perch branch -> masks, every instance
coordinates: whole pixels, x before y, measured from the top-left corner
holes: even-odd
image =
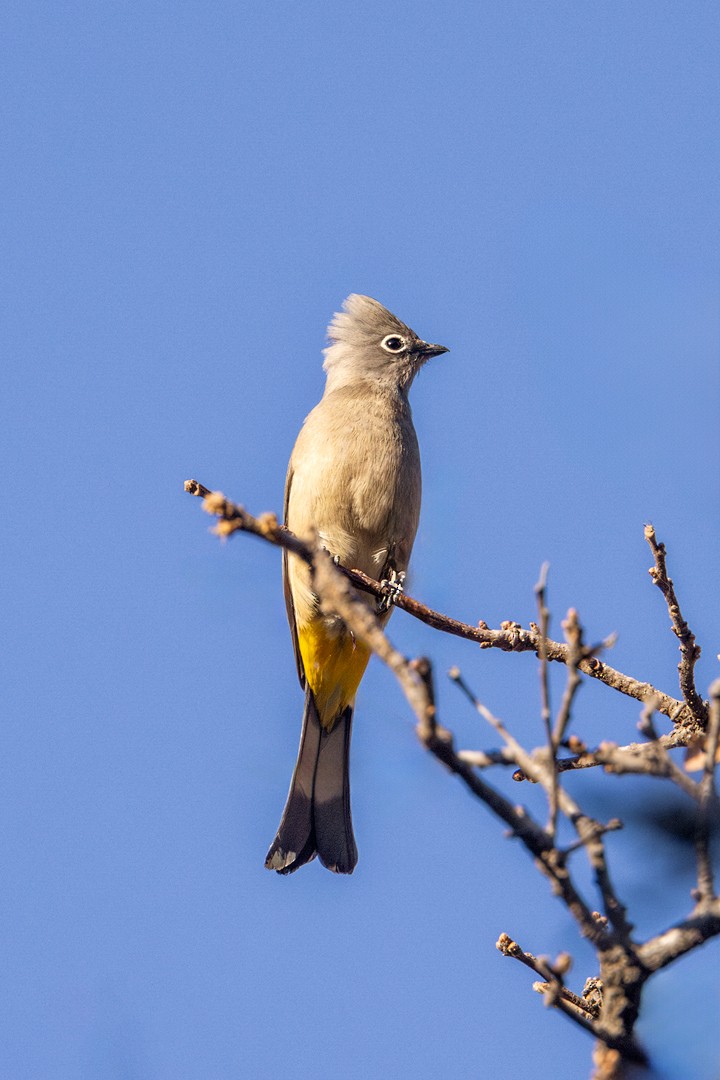
[[[539,655],[540,635],[537,629],[524,629],[517,623],[507,621],[496,631],[483,622],[472,626],[435,611],[405,594],[400,594],[394,605],[435,629],[476,643],[482,648],[497,648],[507,652],[531,652]],[[246,531],[280,547],[286,548],[310,563],[312,558],[310,547],[279,524],[273,514],[265,514],[256,519],[242,508],[194,480],[187,480],[184,485],[186,492],[205,499],[205,508],[220,519],[216,528],[219,535],[226,536],[236,531]],[[698,732],[698,724],[691,709],[686,703],[661,692],[647,682],[641,682],[614,669],[595,656],[587,655],[578,663],[579,670],[619,692],[642,702],[654,696],[657,710],[667,716],[687,738]],[[386,591],[380,582],[357,570],[338,567],[359,590],[384,598]],[[566,664],[571,660],[569,645],[548,639],[546,643],[548,661]]]
[[[533,855],[578,922],[585,936],[595,941],[604,933],[577,892],[566,869],[558,858],[544,831],[523,808],[515,806],[477,776],[472,768],[456,755],[451,734],[437,724],[430,663],[425,660],[409,662],[390,643],[372,609],[361,600],[351,585],[352,575],[344,574],[322,547],[305,544],[278,526],[274,519],[254,519],[213,492],[209,497],[209,512],[222,514],[221,523],[227,520],[230,532],[239,530],[251,532],[271,542],[289,548],[313,566],[315,589],[320,597],[323,609],[339,615],[358,639],[379,656],[395,674],[418,721],[418,735],[426,747],[463,780],[467,787],[507,824]]]

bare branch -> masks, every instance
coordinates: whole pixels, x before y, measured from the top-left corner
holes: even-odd
[[[605,824],[597,822],[586,838],[580,838],[561,850],[565,857],[586,846],[589,840],[595,839],[596,836],[602,836],[609,832],[618,831],[624,828],[623,822],[617,818],[612,818]]]
[[[541,567],[539,579],[534,588],[537,603],[539,620],[539,646],[538,655],[540,662],[541,712],[544,726],[546,730],[548,744],[552,753],[552,740],[550,698],[548,668],[546,643],[548,638],[549,622],[549,612],[546,602],[547,582],[549,563],[545,562]]]
[[[698,810],[696,838],[696,847],[698,871],[698,899],[700,904],[707,903],[715,899],[714,877],[712,863],[710,819],[712,809],[716,799],[715,788],[715,770],[720,732],[720,680],[716,680],[710,687],[710,701],[708,731],[705,751],[706,757],[704,773],[700,786],[700,802]]]
[[[597,945],[606,935],[605,927],[596,919],[574,884],[563,857],[552,844],[546,831],[535,821],[524,807],[516,806],[478,776],[473,767],[463,760],[455,749],[451,733],[437,725],[433,710],[433,722],[423,728],[418,724],[418,735],[425,746],[454,773],[460,777],[471,792],[483,802],[510,827],[512,835],[520,839],[535,861],[537,868],[549,879],[554,893],[561,898],[576,921],[582,935]],[[431,686],[432,673],[429,661],[424,659],[413,662]],[[513,740],[509,746],[513,753],[526,754]],[[500,722],[493,718],[501,734],[505,731]],[[435,696],[428,692],[433,701]],[[470,693],[464,686],[465,693]]]
[[[433,610],[405,594],[400,594],[394,605],[435,629],[476,643],[482,648],[497,648],[506,652],[539,652],[540,636],[537,628],[528,630],[511,621],[504,622],[499,630],[492,630],[482,621],[474,627]],[[669,717],[688,737],[699,730],[692,711],[687,704],[659,691],[649,683],[637,680],[614,669],[595,656],[584,656],[578,666],[582,672],[625,695],[643,702],[652,697],[656,698],[658,711]],[[207,509],[221,519],[220,536],[237,531],[247,531],[269,542],[292,551],[308,562],[311,558],[309,547],[279,524],[272,514],[254,518],[241,507],[231,503],[219,493],[209,492],[218,499],[207,504]],[[386,589],[377,581],[357,570],[338,567],[357,588],[380,598],[386,596]],[[547,639],[547,660],[566,664],[569,660],[569,645]],[[208,489],[194,479],[185,482],[186,492],[207,499]]]
[[[593,1070],[590,1080],[622,1080],[627,1074],[622,1056],[618,1050],[608,1046],[601,1039],[595,1045],[593,1052]]]
[[[549,565],[546,561],[541,568],[539,580],[535,586],[535,592],[538,610],[539,624],[539,648],[538,655],[540,662],[539,672],[541,699],[541,715],[546,735],[547,747],[550,769],[550,781],[548,795],[549,809],[548,832],[554,844],[557,828],[558,804],[558,787],[559,783],[556,765],[557,748],[553,734],[551,715],[547,646],[549,625],[549,611],[546,604],[547,578]]]
[[[716,898],[711,901],[698,904],[694,911],[685,919],[680,921],[665,931],[649,939],[637,948],[638,959],[649,973],[660,970],[712,938],[720,934],[720,899]]]
[[[476,768],[486,768],[496,765],[512,765],[516,764],[515,760],[511,752],[506,747],[499,750],[489,750],[485,751],[469,750],[461,750],[457,751],[458,757],[463,761]]]
[[[558,987],[554,982],[538,981],[532,984],[532,989],[543,995],[547,1005],[556,1005],[555,997],[559,993],[562,998],[570,1004],[575,1006],[579,1011],[595,1018],[599,1015],[599,1007],[590,1003],[564,986]]]
[[[640,1062],[646,1062],[646,1054],[630,1034],[617,1035],[604,1029],[602,1023],[602,1007],[594,1003],[598,980],[589,980],[586,986],[590,988],[589,998],[580,997],[567,989],[563,984],[558,971],[545,960],[526,952],[508,935],[503,932],[495,945],[503,954],[519,961],[542,977],[547,987],[534,984],[534,988],[546,995],[546,1004],[557,1008],[570,1018],[578,1025],[601,1040],[603,1045],[621,1054],[624,1058]],[[567,970],[566,961],[561,965]]]
[[[340,616],[355,636],[377,655],[390,669],[396,677],[420,725],[434,723],[435,703],[428,693],[426,684],[418,672],[390,642],[372,608],[361,600],[351,583],[323,547],[319,546],[315,552],[313,581],[314,589],[318,594],[323,612]]]
[[[598,751],[598,759],[608,773],[646,775],[664,779],[669,779],[693,800],[700,801],[700,787],[674,761],[668,751],[672,746],[672,737],[659,737],[653,721],[654,701],[650,700],[644,706],[638,726],[639,730],[651,740],[645,744],[635,744],[638,749],[632,753],[625,753],[611,744],[604,744]]]
[[[692,799],[697,800],[699,796],[699,787],[670,757],[665,746],[659,741],[642,745],[637,752],[626,753],[609,743],[601,745],[597,752],[598,763],[603,765],[606,772],[620,776],[626,774],[644,775],[662,779],[669,779]]]
[[[219,519],[214,531],[219,536],[224,538],[235,532],[242,531],[256,536],[274,545],[291,551],[312,566],[312,546],[300,540],[289,531],[279,524],[275,515],[268,513],[255,517],[247,512],[243,507],[228,500],[221,492],[211,491],[195,480],[186,480],[183,487],[187,493],[203,498],[203,509]]]
[[[586,851],[588,859],[593,870],[596,883],[603,900],[604,912],[612,925],[618,939],[626,950],[631,951],[634,947],[632,939],[633,926],[627,918],[625,905],[620,900],[612,882],[606,857],[603,834],[613,829],[603,825],[583,812],[565,789],[559,788],[559,806],[565,816],[571,821]]]
[[[494,715],[476,696],[465,681],[459,668],[455,665],[448,673],[449,677],[459,688],[477,711],[494,729],[503,738],[506,743],[509,754],[525,770],[533,782],[539,783],[549,792],[552,785],[551,772],[546,763],[540,756],[532,757],[507,730],[501,720]]]
[[[699,799],[699,786],[669,757],[668,750],[685,746],[687,741],[681,733],[659,736],[654,742],[636,743],[619,746],[611,742],[605,742],[593,750],[587,750],[572,757],[559,759],[557,763],[559,773],[598,767],[603,767],[607,773],[645,775],[662,779],[670,779],[693,799]],[[513,779],[519,782],[531,779],[519,768],[513,774]]]
[[[576,919],[584,936],[596,941],[604,934],[575,888],[568,873],[543,830],[522,807],[515,806],[477,776],[471,767],[461,760],[455,752],[452,735],[437,723],[431,665],[426,659],[409,662],[391,645],[372,609],[358,597],[350,582],[320,545],[313,548],[304,543],[300,552],[293,545],[302,543],[285,530],[276,529],[272,522],[261,525],[243,513],[229,519],[242,522],[236,527],[252,532],[282,546],[290,546],[313,566],[314,582],[323,610],[339,615],[358,639],[379,656],[395,674],[418,721],[417,732],[424,745],[465,783],[467,787],[504,821],[528,849]]]
[[[533,984],[533,989],[543,994],[546,1004],[558,1008],[585,1029],[596,1035],[597,1031],[592,1021],[598,1018],[600,1011],[599,1005],[589,1001],[569,990],[563,983],[560,968],[568,971],[570,964],[570,957],[560,957],[560,964],[551,965],[544,957],[536,957],[532,954],[523,950],[507,933],[502,933],[496,943],[496,947],[503,955],[517,960],[542,978],[543,984]]]
[[[299,539],[268,513],[257,517],[195,481],[186,481],[185,490],[204,499],[204,508],[218,519],[214,531],[223,538],[242,530],[295,554],[309,566],[321,611],[339,616],[357,638],[380,657],[397,678],[417,720],[416,732],[423,745],[502,821],[522,843],[576,921],[581,934],[594,944],[599,961],[599,978],[591,981],[593,990],[578,996],[564,986],[563,977],[569,964],[562,956],[554,963],[522,951],[507,935],[502,935],[497,947],[532,969],[543,980],[536,987],[547,1003],[561,1010],[598,1039],[596,1076],[618,1076],[622,1059],[646,1060],[632,1033],[639,1011],[642,988],[650,975],[720,933],[720,899],[716,896],[710,856],[710,815],[718,803],[713,776],[720,737],[720,680],[712,686],[710,709],[695,691],[694,667],[700,651],[682,615],[667,571],[664,545],[658,543],[651,525],[645,531],[656,562],[650,573],[666,599],[674,632],[680,641],[680,683],[683,700],[677,700],[606,665],[595,653],[613,644],[610,639],[591,649],[584,646],[577,614],[571,609],[564,624],[565,644],[548,638],[549,615],[546,604],[546,566],[536,588],[540,623],[527,629],[507,620],[495,631],[482,621],[474,627],[434,611],[403,593],[395,604],[432,628],[474,642],[481,648],[534,653],[540,658],[541,704],[547,746],[529,753],[472,693],[456,668],[450,675],[503,740],[502,750],[457,752],[452,733],[438,723],[431,663],[425,658],[410,662],[389,641],[373,607],[355,590],[384,599],[386,587],[361,572],[336,565],[316,538]],[[669,779],[698,803],[697,849],[698,883],[696,907],[687,918],[638,946],[632,938],[633,927],[610,879],[603,835],[622,826],[615,818],[604,824],[586,815],[558,780],[561,772],[598,766],[617,774],[634,773]],[[645,704],[640,728],[650,741],[619,746],[607,742],[590,751],[576,735],[566,736],[582,672]],[[541,784],[548,796],[551,816],[546,830],[523,807],[514,804],[478,775],[477,769],[497,764],[517,766],[514,777]],[[571,853],[582,848],[587,854],[603,903],[603,914],[591,910],[567,868]],[[696,742],[705,734],[705,771],[697,784],[670,758],[669,750]],[[550,705],[549,662],[565,663],[568,672],[565,692],[553,725]],[[573,825],[578,839],[561,850],[556,845],[557,821],[560,813]],[[675,728],[669,734],[658,735],[651,720],[654,709],[670,718]],[[574,756],[557,760],[559,746],[566,746]]]
[[[581,684],[581,679],[578,670],[583,651],[582,628],[579,622],[577,611],[571,608],[568,612],[567,618],[562,624],[569,650],[567,683],[553,732],[553,744],[556,752],[558,748],[564,740],[571,716],[571,711],[575,696]]]
[[[654,564],[649,573],[665,598],[672,626],[673,633],[678,637],[681,657],[678,667],[680,687],[684,699],[699,722],[704,726],[708,717],[707,706],[697,692],[695,684],[694,669],[701,652],[694,635],[683,618],[675,592],[673,581],[668,576],[666,564],[666,549],[664,543],[658,543],[653,525],[649,524],[645,526],[644,534],[653,554]]]
[[[607,828],[584,813],[567,792],[559,786],[553,787],[551,768],[537,756],[531,756],[506,729],[502,722],[481,703],[466,684],[458,668],[452,668],[449,675],[478,711],[501,736],[525,775],[543,786],[549,797],[555,792],[558,807],[573,825],[585,849],[594,872],[596,882],[602,896],[606,914],[620,939],[628,947],[632,946],[631,936],[632,928],[626,917],[626,909],[619,899],[612,884],[606,860],[602,837]],[[554,836],[548,829],[546,833],[555,860],[564,864],[564,854],[555,849]]]

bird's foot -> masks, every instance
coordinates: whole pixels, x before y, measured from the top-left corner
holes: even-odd
[[[391,569],[388,578],[384,579],[380,582],[384,595],[378,599],[377,610],[378,615],[387,613],[403,593],[404,589],[404,583],[406,576],[405,572]]]

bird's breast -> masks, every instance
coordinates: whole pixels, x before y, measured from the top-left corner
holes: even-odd
[[[326,547],[344,563],[374,575],[383,567],[390,546],[399,549],[400,563],[407,563],[417,527],[421,495],[421,472],[419,450],[409,408],[399,408],[395,402],[353,400],[348,394],[333,402],[331,394],[311,413],[298,439],[292,460],[293,477],[288,503],[288,527],[300,535],[309,534],[314,527],[320,534]]]

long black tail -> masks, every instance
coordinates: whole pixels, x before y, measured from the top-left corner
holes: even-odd
[[[277,835],[266,857],[265,866],[284,874],[291,873],[318,855],[322,864],[336,873],[352,873],[358,859],[351,819],[349,778],[349,760],[352,714],[352,706],[347,706],[329,732],[321,726],[312,692],[307,687],[300,748],[286,804]]]

